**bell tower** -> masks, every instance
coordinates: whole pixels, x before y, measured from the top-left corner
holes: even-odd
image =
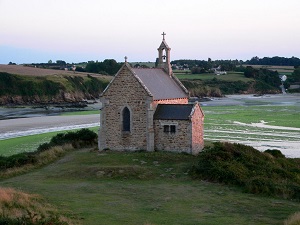
[[[159,68],[163,68],[169,75],[170,76],[172,76],[172,70],[170,62],[170,51],[171,49],[167,44],[165,40],[165,35],[167,34],[163,32],[162,34],[163,38],[162,42],[159,47],[158,50],[158,63],[157,67]]]

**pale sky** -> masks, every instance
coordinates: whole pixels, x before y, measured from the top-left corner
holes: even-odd
[[[157,51],[162,39],[161,33],[166,32],[166,41],[171,48],[171,60],[182,59],[226,59],[249,59],[254,56],[263,57],[281,56],[286,57],[300,57],[300,0],[158,0],[37,0],[0,0],[0,64],[6,64],[11,61],[19,64],[24,63],[64,60],[70,63],[94,60],[114,59],[120,62],[124,61],[124,56],[128,57],[128,62],[156,61]]]

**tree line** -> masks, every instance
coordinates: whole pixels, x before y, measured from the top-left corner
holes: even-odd
[[[86,64],[85,68],[81,67],[76,67],[76,71],[83,72],[98,73],[106,75],[115,75],[121,67],[122,65],[122,63],[115,62],[117,61],[113,59],[106,59],[102,62],[94,61],[90,61]]]
[[[208,60],[194,60],[186,59],[174,60],[170,63],[173,65],[173,70],[177,67],[185,68],[189,68],[193,74],[209,72],[213,68],[218,68],[222,71],[237,71],[244,72],[239,70],[243,69],[240,67],[245,64],[250,65],[265,65],[288,66],[293,66],[296,68],[300,67],[300,59],[296,57],[287,58],[278,56],[272,57],[266,57],[260,58],[256,56],[250,59],[245,61],[241,60],[213,60],[209,57]]]
[[[246,61],[245,64],[254,65],[266,65],[285,66],[294,66],[295,68],[300,66],[300,59],[296,57],[287,58],[283,57],[276,56],[274,57],[266,57],[260,58],[256,56],[254,57],[253,57],[249,60]]]

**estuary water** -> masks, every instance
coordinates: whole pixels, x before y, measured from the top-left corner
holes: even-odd
[[[216,141],[222,141],[238,143],[252,146],[260,151],[264,151],[268,149],[278,149],[287,157],[296,158],[300,158],[300,127],[296,127],[278,126],[272,125],[272,121],[264,121],[263,118],[257,118],[258,121],[252,121],[244,122],[240,121],[231,116],[232,120],[224,120],[221,114],[219,117],[215,117],[212,120],[206,119],[205,122],[204,136],[205,140]],[[272,114],[276,115],[277,106],[282,106],[278,109],[282,112],[279,119],[282,120],[282,116],[286,116],[287,120],[289,115],[296,115],[297,123],[300,119],[300,94],[280,94],[276,95],[264,95],[260,96],[248,95],[232,95],[225,98],[215,98],[202,103],[204,112],[208,114],[211,113],[217,113],[213,110],[207,111],[204,106],[245,106],[242,110],[247,110],[247,106],[260,106],[255,108],[257,109],[264,110],[265,115]],[[226,114],[234,114],[235,111],[233,111],[229,108],[223,108],[223,111],[218,113],[225,115]]]
[[[81,128],[96,127],[100,126],[100,114],[68,116],[59,115],[65,111],[92,110],[98,110],[102,107],[99,103],[90,105],[86,108],[79,109],[77,108],[69,109],[64,108],[48,107],[33,108],[29,107],[16,108],[0,107],[0,140],[18,137],[58,131],[71,130]],[[280,149],[287,157],[300,157],[300,128],[278,127],[272,127],[267,123],[270,121],[260,121],[260,123],[251,123],[247,124],[240,121],[231,121],[231,125],[226,121],[217,121],[218,124],[212,124],[209,129],[205,124],[204,139],[212,141],[225,141],[243,143],[254,147],[262,151],[269,149]],[[205,112],[205,106],[229,106],[233,105],[250,106],[295,106],[300,119],[300,94],[289,94],[281,95],[265,95],[261,96],[247,95],[230,95],[223,98],[212,98],[210,101],[200,102]]]
[[[46,133],[50,132],[70,130],[84,128],[95,127],[100,126],[100,114],[92,114],[90,115],[85,115],[63,116],[44,116],[24,118],[13,119],[5,120],[0,120],[0,140],[25,136]]]

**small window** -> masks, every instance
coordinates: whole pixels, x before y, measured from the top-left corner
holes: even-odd
[[[175,125],[171,125],[170,127],[170,131],[171,133],[175,133],[176,131],[176,126]]]
[[[128,108],[126,106],[123,110],[122,114],[123,124],[123,131],[130,131],[130,112]]]
[[[174,133],[172,134],[176,133],[176,125],[164,125],[163,127],[163,131],[166,133]]]
[[[169,125],[164,125],[164,132],[169,133],[170,127]]]

